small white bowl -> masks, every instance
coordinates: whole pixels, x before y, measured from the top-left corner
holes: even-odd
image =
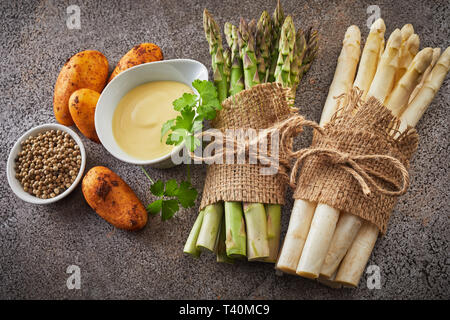
[[[114,112],[120,100],[127,92],[140,85],[154,81],[174,81],[181,82],[191,87],[196,94],[198,94],[191,84],[195,79],[208,80],[208,70],[203,64],[197,61],[188,59],[176,59],[148,63],[135,66],[122,72],[111,81],[102,92],[96,107],[95,118],[95,125],[97,134],[102,144],[113,156],[122,161],[129,163],[141,165],[148,165],[157,168],[169,168],[175,165],[171,159],[171,155],[180,152],[184,145],[184,143],[172,149],[172,151],[166,155],[152,160],[145,160],[137,159],[124,152],[117,143],[114,137],[112,126]]]
[[[59,124],[43,124],[45,125],[40,125],[29,130],[20,137],[14,145],[10,152],[7,163],[7,177],[9,185],[15,194],[21,199],[27,202],[35,204],[47,204],[55,202],[65,197],[74,190],[79,183],[84,173],[86,162],[86,154],[84,146],[79,136],[74,131],[67,127]],[[48,199],[40,199],[24,191],[22,186],[15,176],[15,160],[18,154],[22,150],[21,146],[21,142],[31,136],[35,136],[41,132],[47,131],[49,130],[61,130],[70,134],[79,147],[81,155],[81,165],[77,177],[70,187],[60,194],[55,197]]]

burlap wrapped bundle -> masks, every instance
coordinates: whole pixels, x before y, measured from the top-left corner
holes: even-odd
[[[227,164],[212,164],[208,166],[200,209],[220,201],[233,201],[255,203],[284,204],[285,193],[288,182],[282,174],[269,175],[261,175],[260,169],[265,166],[261,164],[248,164],[248,160],[245,164]],[[276,83],[265,83],[241,92],[225,100],[222,104],[223,108],[217,115],[212,124],[214,128],[224,131],[228,129],[266,129],[297,114],[297,110],[292,107],[293,99],[291,90]],[[280,163],[287,164],[287,155],[281,151],[280,156]]]
[[[292,178],[294,178],[301,162],[303,163],[295,192],[293,198],[326,204],[336,209],[356,215],[375,224],[381,232],[385,233],[390,215],[397,201],[399,195],[405,193],[409,184],[409,178],[407,170],[409,166],[409,161],[417,148],[418,142],[418,136],[415,129],[409,128],[401,134],[398,130],[399,122],[390,111],[374,98],[370,98],[367,102],[362,101],[359,90],[354,90],[345,98],[347,104],[338,110],[330,122],[324,127],[323,134],[315,133],[311,147],[300,151],[297,155],[297,163],[293,166]]]

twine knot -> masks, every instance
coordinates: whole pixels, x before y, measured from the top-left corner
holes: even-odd
[[[352,175],[360,185],[363,192],[367,197],[371,192],[369,185],[374,189],[385,195],[398,196],[406,193],[409,183],[409,175],[405,166],[397,159],[391,156],[378,154],[374,155],[353,155],[330,148],[320,148],[310,147],[294,153],[296,159],[291,171],[290,184],[294,189],[300,165],[305,159],[311,156],[320,157],[338,166]],[[364,160],[383,161],[388,161],[392,167],[396,169],[400,174],[402,180],[400,183],[394,179],[384,174],[371,169],[369,166],[364,164]],[[375,179],[381,180],[394,186],[397,190],[390,190],[385,187],[378,184]]]

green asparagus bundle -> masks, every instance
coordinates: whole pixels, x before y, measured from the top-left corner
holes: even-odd
[[[317,32],[309,30],[306,34],[300,29],[296,32],[291,15],[285,18],[279,0],[272,19],[267,11],[263,11],[258,22],[251,20],[248,24],[242,17],[238,27],[228,22],[224,24],[224,33],[228,47],[224,51],[220,29],[206,8],[203,16],[205,33],[209,46],[211,56],[214,81],[221,101],[242,91],[264,82],[279,82],[285,87],[291,87],[294,93],[303,76],[308,70],[317,53]],[[281,205],[271,204],[231,202],[222,202],[205,207],[199,214],[185,245],[184,252],[198,258],[202,249],[216,252],[218,262],[232,262],[236,258],[245,257],[249,260],[265,261],[274,263],[277,259],[281,229]]]

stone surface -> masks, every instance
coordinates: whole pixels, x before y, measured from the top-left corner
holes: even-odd
[[[365,274],[358,289],[333,290],[308,280],[291,276],[277,277],[271,265],[260,263],[217,264],[213,255],[203,255],[199,261],[182,255],[183,244],[196,217],[196,209],[183,210],[176,219],[162,224],[159,217],[151,218],[145,229],[139,232],[118,231],[94,213],[84,201],[79,187],[69,196],[60,202],[46,206],[31,205],[20,200],[10,191],[5,174],[7,156],[16,139],[25,131],[38,124],[55,122],[52,109],[53,88],[60,69],[68,57],[83,49],[96,49],[106,54],[112,70],[119,58],[134,45],[141,42],[154,42],[162,47],[166,59],[183,58],[197,59],[210,68],[210,59],[202,27],[202,9],[207,7],[221,25],[228,20],[237,24],[240,13],[246,18],[257,18],[264,7],[273,10],[275,1],[153,1],[67,1],[1,1],[0,8],[2,45],[0,49],[0,155],[0,298],[52,298],[61,299],[120,298],[179,299],[183,298],[232,299],[393,299],[428,298],[449,299],[449,221],[450,185],[449,164],[450,80],[446,80],[430,108],[417,128],[421,137],[420,147],[412,162],[410,191],[398,201],[387,235],[379,239],[369,264],[380,266],[382,286],[380,290],[368,290]],[[345,29],[352,24],[359,25],[364,39],[368,32],[366,24],[368,6],[375,3],[379,6],[389,32],[411,21],[420,37],[423,46],[449,46],[449,3],[444,1],[307,1],[287,0],[283,2],[285,12],[291,13],[297,26],[318,28],[321,34],[319,55],[297,93],[297,105],[308,118],[318,120],[335,67]],[[138,167],[115,160],[103,147],[83,138],[88,156],[87,168],[97,165],[105,165],[123,177],[146,204],[151,198],[148,182]],[[81,30],[69,30],[66,26],[66,8],[73,3],[79,5],[81,12]],[[67,290],[68,265],[78,265],[81,269],[82,282],[80,290]],[[154,179],[185,178],[185,167],[180,166],[169,170],[148,169]],[[193,184],[201,190],[205,175],[205,165],[192,167]],[[283,208],[283,234],[287,228],[292,199]],[[297,147],[308,146],[310,136],[306,135],[296,141]]]

